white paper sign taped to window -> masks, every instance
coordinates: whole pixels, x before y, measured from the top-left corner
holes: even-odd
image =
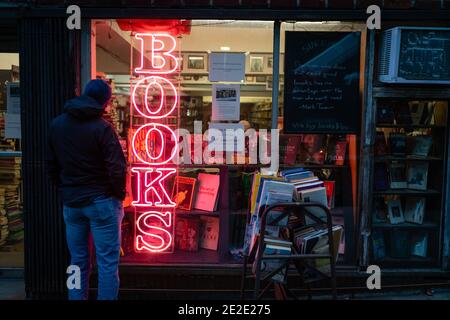
[[[231,85],[229,84],[225,85],[217,84],[213,84],[212,87],[212,121],[236,121],[240,120],[240,85],[236,84]]]
[[[10,114],[20,114],[20,90],[19,83],[15,82],[9,82],[6,87],[7,93],[7,112]]]
[[[208,61],[209,61],[209,81],[214,82],[222,81],[223,82],[240,82],[244,81],[245,75],[245,53],[210,53]]]
[[[5,138],[21,139],[21,119],[20,114],[9,113],[5,113]]]

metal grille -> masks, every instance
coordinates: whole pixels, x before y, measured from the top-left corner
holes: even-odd
[[[79,65],[79,32],[67,30],[64,19],[47,18],[43,19],[21,19],[20,32],[21,115],[23,144],[23,173],[25,240],[25,277],[27,298],[65,297],[65,271],[68,259],[61,208],[56,188],[52,185],[47,177],[45,165],[47,135],[50,122],[57,115],[61,113],[65,101],[73,96],[78,86],[77,72]]]
[[[383,33],[383,37],[380,50],[381,52],[380,62],[379,69],[379,75],[388,75],[390,71],[389,68],[389,64],[391,57],[392,34],[392,33],[391,29]]]

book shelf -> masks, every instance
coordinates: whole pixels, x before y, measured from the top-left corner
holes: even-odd
[[[424,267],[438,267],[441,261],[443,216],[445,199],[444,194],[447,151],[448,121],[448,103],[436,89],[384,86],[378,84],[373,90],[373,101],[375,109],[375,119],[373,149],[373,179],[370,209],[370,238],[369,245],[370,251],[369,262],[383,267],[419,268]]]
[[[285,134],[289,142],[289,137],[293,138],[303,136],[301,140],[306,138],[298,148],[295,164],[286,164],[288,150],[283,151],[281,147],[283,136],[280,136],[280,169],[288,169],[298,167],[304,168],[312,171],[324,181],[334,181],[335,185],[334,195],[335,203],[334,207],[330,209],[333,220],[333,224],[344,226],[344,239],[339,252],[338,264],[343,265],[352,265],[355,261],[355,254],[356,250],[355,241],[355,212],[354,199],[355,195],[353,178],[356,173],[356,163],[357,156],[351,145],[358,144],[356,136],[352,135],[312,134],[305,134]],[[339,141],[345,141],[346,145],[340,162],[336,162],[336,146]],[[313,159],[316,152],[323,153],[324,158],[318,161]],[[314,137],[313,142],[308,140]],[[305,156],[305,151],[310,154]]]
[[[182,218],[193,217],[219,217],[218,241],[217,250],[200,248],[195,251],[180,250],[176,248],[170,253],[154,254],[136,253],[131,245],[125,254],[121,259],[121,264],[128,265],[149,265],[153,266],[164,265],[186,265],[193,266],[227,264],[235,264],[239,263],[229,254],[230,244],[230,230],[229,187],[229,169],[227,165],[179,165],[180,175],[184,175],[182,170],[187,169],[191,170],[196,169],[203,171],[205,169],[211,169],[216,171],[220,178],[220,186],[219,190],[217,211],[213,212],[195,209],[187,210],[176,209],[175,214],[175,222],[178,217]],[[133,228],[135,212],[133,207],[127,207],[125,210],[126,218],[130,224],[130,232],[125,236],[133,240]]]

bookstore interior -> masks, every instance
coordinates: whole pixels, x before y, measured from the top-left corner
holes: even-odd
[[[364,110],[364,89],[370,79],[365,79],[368,39],[365,22],[281,22],[279,40],[274,35],[274,21],[204,20],[117,20],[92,20],[93,40],[89,53],[91,76],[107,80],[113,88],[113,96],[104,116],[115,128],[128,162],[127,196],[124,202],[125,216],[122,225],[121,265],[241,265],[243,256],[250,253],[260,226],[259,215],[266,205],[299,201],[321,203],[332,213],[334,248],[338,265],[358,265],[362,250],[368,249],[369,260],[383,266],[407,268],[440,266],[443,250],[445,197],[448,123],[447,115],[448,97],[435,98],[430,94],[417,97],[408,90],[400,90],[388,80],[378,81],[378,70],[387,80],[395,67],[404,79],[443,79],[438,86],[450,80],[450,66],[437,51],[449,52],[450,29],[431,32],[420,28],[394,28],[389,40],[401,32],[397,66],[389,65],[395,58],[382,53],[387,43],[382,33],[375,35],[373,107],[376,115],[371,126]],[[20,207],[20,136],[11,128],[5,131],[5,122],[11,123],[14,118],[13,86],[18,80],[18,61],[3,67],[2,61],[0,103],[2,131],[0,206],[0,268],[12,263],[11,254],[23,254],[23,225]],[[325,229],[300,221],[281,219],[276,226],[265,229],[266,254],[319,253],[329,248]],[[242,145],[234,141],[216,145],[211,153],[208,129],[217,129],[227,137],[230,131],[255,132],[257,139],[246,136]],[[371,157],[372,186],[366,186],[369,193],[361,197],[363,158]],[[261,150],[270,149],[275,142],[279,145],[278,169],[261,161]],[[368,210],[370,236],[365,245],[361,243],[361,220],[364,207]],[[416,61],[429,59],[420,50],[429,47],[437,50],[429,55],[436,65],[415,70]],[[372,153],[362,153],[362,133],[367,141],[371,141]],[[256,140],[259,160],[254,163],[249,154]],[[281,211],[274,210],[267,214],[274,219]],[[279,52],[274,52],[274,41],[279,41]],[[232,162],[224,161],[218,154],[225,155]],[[282,281],[279,274],[275,274],[272,279]]]
[[[19,53],[0,53],[0,168],[0,267],[23,268],[24,262],[24,227],[22,209],[21,162],[20,101],[18,81],[19,82]]]

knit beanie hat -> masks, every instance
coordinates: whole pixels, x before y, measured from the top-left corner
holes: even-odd
[[[112,91],[110,86],[106,81],[99,79],[96,79],[89,81],[84,90],[84,95],[86,95],[92,98],[98,102],[102,107],[106,107],[105,106],[110,99],[112,94]]]

